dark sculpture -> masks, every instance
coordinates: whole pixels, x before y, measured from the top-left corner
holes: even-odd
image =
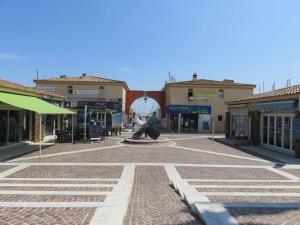
[[[145,122],[138,118],[135,119],[136,121],[137,128],[134,133],[132,137],[132,139],[137,140],[139,140],[142,136],[144,133],[154,140],[156,140],[159,138],[160,134],[160,132],[153,127],[159,123],[159,121],[156,117],[154,113],[149,119]]]

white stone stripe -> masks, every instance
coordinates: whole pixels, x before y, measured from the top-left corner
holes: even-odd
[[[292,203],[286,202],[278,203],[256,202],[226,202],[222,203],[209,203],[212,205],[218,205],[227,208],[265,208],[274,209],[276,208],[281,209],[296,209],[300,208],[300,203],[298,202],[290,202]]]
[[[188,182],[208,182],[225,183],[229,182],[234,183],[240,183],[238,182],[245,183],[257,183],[259,182],[268,183],[272,182],[277,183],[299,183],[300,181],[292,180],[252,180],[234,179],[184,179]]]
[[[112,194],[108,195],[105,201],[110,207],[105,207],[97,208],[95,213],[89,225],[122,225],[127,209],[134,181],[135,167],[134,165],[126,165],[123,170],[119,184],[114,188]]]
[[[199,194],[209,196],[240,196],[257,197],[300,197],[300,193],[285,193],[267,192],[266,193],[260,192],[198,192]]]
[[[26,168],[30,166],[26,164],[22,165],[20,165],[13,168],[5,171],[1,173],[0,174],[0,178],[2,178],[6,177],[10,175]]]
[[[228,154],[216,152],[210,151],[199,149],[190,148],[181,146],[177,146],[177,145],[175,146],[171,146],[171,147],[180,149],[184,149],[185,150],[198,152],[210,154],[215,155],[228,157],[241,159],[253,161],[263,162],[270,163],[269,161],[257,158],[253,158],[240,156]]]
[[[86,208],[86,207],[90,208],[103,207],[108,205],[103,202],[0,202],[0,207],[20,207],[39,208],[74,208],[72,207],[79,208]]]
[[[70,151],[62,152],[57,153],[47,154],[40,156],[23,157],[11,160],[10,162],[14,162],[26,160],[40,158],[47,158],[52,157],[65,155],[72,154],[88,152],[102,150],[114,148],[121,147],[121,145],[115,145],[113,146],[109,146],[98,148],[85,149],[79,150]]]
[[[288,173],[284,171],[278,170],[280,169],[272,168],[267,168],[268,170],[282,176],[292,180],[299,180],[299,179],[298,177]]]
[[[281,185],[191,185],[194,186],[196,188],[212,188],[229,189],[300,189],[300,186],[298,185],[293,186]]]
[[[191,186],[184,180],[180,176],[178,172],[174,166],[166,165],[165,170],[170,180],[174,187],[178,190],[181,195],[187,202],[194,212],[198,213],[199,215],[204,221],[206,225],[217,225],[215,224],[224,225],[238,225],[237,221],[234,219],[224,207],[212,208],[205,208],[198,206],[198,208],[196,202],[202,202],[209,203],[210,201],[206,196],[198,193],[195,188]]]
[[[119,181],[119,179],[103,178],[104,179],[96,178],[0,178],[0,181],[65,181],[82,182],[104,182]]]
[[[14,191],[10,190],[8,191],[0,190],[0,195],[55,195],[74,196],[105,196],[111,194],[111,192],[93,192],[75,191]]]
[[[41,183],[43,184],[39,183],[0,183],[0,187],[75,187],[75,188],[79,187],[90,188],[105,187],[110,188],[108,187],[113,187],[117,184],[87,184],[69,183],[70,184],[62,183]]]
[[[291,170],[296,169],[300,169],[300,165],[295,165],[291,164],[293,165],[289,164],[284,164],[286,165],[281,165],[280,169],[290,169]]]
[[[237,221],[229,214],[225,207],[222,206],[222,205],[202,203],[197,203],[196,202],[195,207],[200,214],[202,218],[205,218],[205,224],[208,225],[239,225]]]
[[[210,135],[206,135],[208,136],[201,136],[197,137],[199,136],[191,137],[176,138],[173,138],[167,140],[174,141],[186,140],[199,139],[205,139],[213,137]],[[225,136],[215,136],[216,137],[214,138],[221,137],[221,138]]]

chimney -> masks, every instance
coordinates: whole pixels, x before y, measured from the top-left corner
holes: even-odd
[[[84,73],[83,72],[82,77],[86,77],[86,75],[88,74]]]
[[[66,78],[66,75],[60,75],[60,78]]]
[[[198,77],[197,73],[193,73],[193,81],[197,81]]]

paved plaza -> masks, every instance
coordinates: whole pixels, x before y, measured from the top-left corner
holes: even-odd
[[[109,137],[103,143],[85,144],[59,144],[44,149],[41,158],[37,151],[0,164],[0,225],[34,224],[101,225],[199,225],[225,224],[234,225],[240,224],[251,225],[300,225],[300,159],[298,164],[284,164],[274,159],[260,157],[254,154],[224,145],[211,139],[209,135],[181,134],[163,134],[169,142],[152,145],[130,145],[122,143],[122,139],[127,136],[124,133],[122,137]]]

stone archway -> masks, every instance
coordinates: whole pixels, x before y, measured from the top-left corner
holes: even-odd
[[[134,90],[130,90],[126,92],[126,102],[125,113],[127,118],[127,122],[129,122],[130,118],[129,119],[130,112],[130,108],[134,101],[140,98],[145,96],[145,95],[153,99],[159,104],[161,111],[161,117],[163,118],[165,115],[165,92],[161,91],[148,91]]]

